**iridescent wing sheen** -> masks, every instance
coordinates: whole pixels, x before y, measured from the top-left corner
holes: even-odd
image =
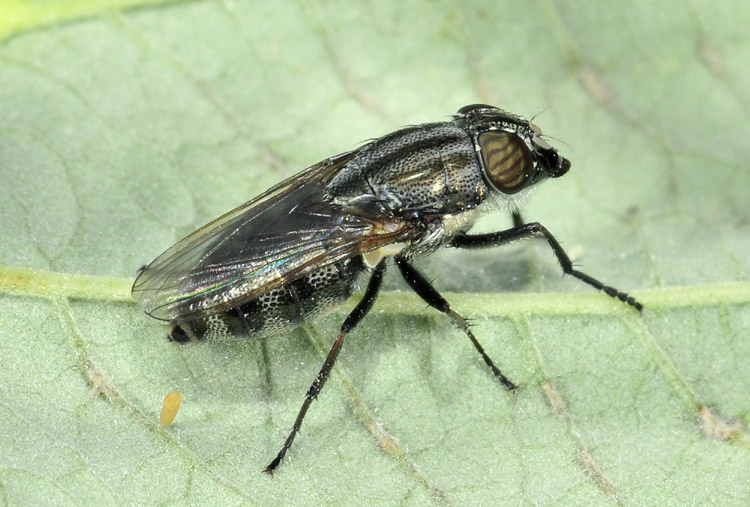
[[[282,182],[263,194],[208,224],[168,249],[139,274],[132,288],[132,294],[147,314],[161,320],[189,319],[223,311],[256,297],[323,266],[402,240],[407,230],[401,224],[388,224],[366,212],[341,208],[325,199],[325,185],[357,152],[344,153],[321,162]]]

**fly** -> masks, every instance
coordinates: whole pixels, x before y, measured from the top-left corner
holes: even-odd
[[[309,389],[289,435],[277,455],[264,470],[272,474],[289,450],[313,399],[318,396],[329,375],[345,339],[373,307],[391,257],[407,284],[428,304],[449,317],[464,332],[498,380],[510,391],[516,388],[488,356],[463,317],[456,313],[422,273],[412,265],[412,259],[446,246],[461,248],[488,248],[539,235],[546,240],[560,264],[563,272],[641,311],[643,306],[631,296],[573,268],[572,262],[553,235],[540,222],[523,223],[515,205],[529,189],[546,178],[557,178],[568,172],[571,163],[547,143],[534,123],[492,106],[477,104],[462,107],[450,121],[407,127],[370,142],[357,149],[328,158],[282,182],[256,198],[199,229],[163,253],[139,274],[131,292],[148,315],[170,323],[169,338],[175,342],[269,336],[287,331],[331,312],[355,292],[361,276],[370,276],[362,298],[346,318],[323,365]],[[512,212],[514,227],[489,234],[468,233],[480,212],[499,208]]]

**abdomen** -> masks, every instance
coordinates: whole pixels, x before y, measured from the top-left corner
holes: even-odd
[[[360,256],[325,266],[269,292],[221,313],[214,314],[188,321],[174,321],[169,332],[169,339],[181,343],[202,340],[216,340],[221,341],[233,338],[262,337],[278,334],[311,322],[335,309],[350,297],[356,288],[357,279],[363,268]]]

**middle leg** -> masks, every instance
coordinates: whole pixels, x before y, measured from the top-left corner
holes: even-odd
[[[474,346],[493,373],[503,384],[507,389],[513,391],[517,386],[505,376],[486,353],[483,347],[478,341],[471,330],[466,320],[450,308],[449,304],[420,272],[410,265],[407,260],[401,257],[397,257],[395,262],[405,280],[414,291],[426,302],[431,306],[450,317],[457,326],[466,333]]]

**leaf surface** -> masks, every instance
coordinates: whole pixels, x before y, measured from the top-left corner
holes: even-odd
[[[750,500],[749,398],[750,386],[750,175],[747,137],[750,108],[750,7],[741,4],[633,2],[602,7],[541,0],[535,3],[492,1],[456,5],[448,2],[111,2],[92,7],[79,2],[10,2],[0,33],[0,345],[0,499],[9,504],[498,504],[746,505]],[[308,165],[405,125],[444,119],[467,103],[491,103],[535,119],[573,166],[568,176],[541,186],[523,209],[525,218],[546,224],[586,272],[638,297],[645,305],[643,316],[565,276],[541,240],[494,251],[439,253],[418,263],[459,313],[472,319],[474,332],[501,369],[522,387],[511,395],[492,377],[465,336],[405,289],[392,268],[387,289],[368,318],[347,340],[333,375],[306,418],[301,434],[274,478],[259,473],[278,451],[351,303],[314,326],[269,340],[178,347],[164,339],[165,327],[138,311],[128,294],[136,270],[186,234]],[[158,424],[162,397],[174,389],[182,392],[182,407],[171,427]],[[509,227],[509,218],[491,215],[477,226],[486,231]]]

